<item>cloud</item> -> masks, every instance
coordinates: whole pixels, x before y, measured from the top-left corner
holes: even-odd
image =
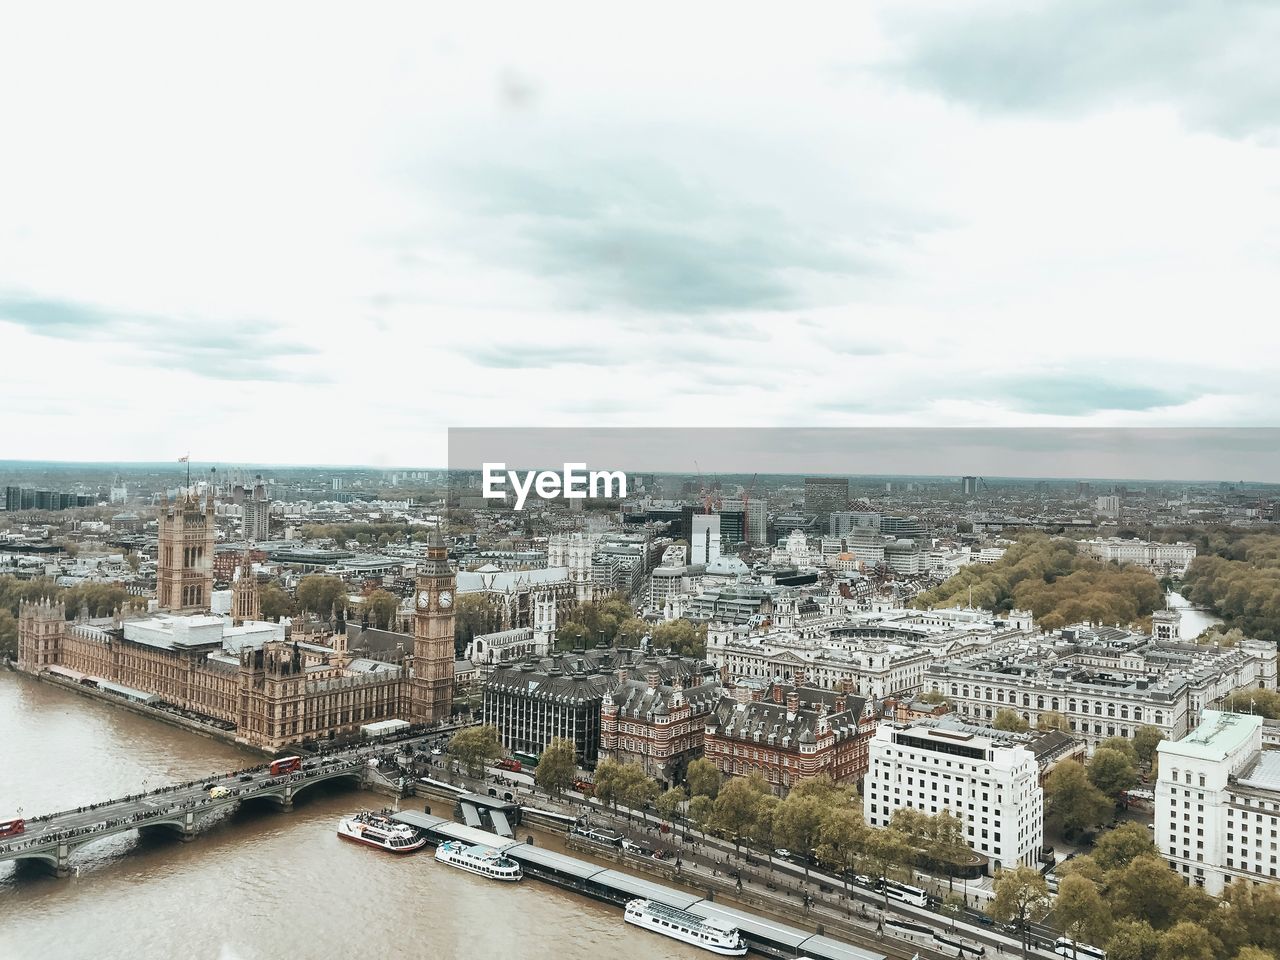
[[[602,344],[583,346],[507,342],[476,347],[469,346],[459,352],[473,363],[479,366],[500,369],[542,369],[555,366],[570,365],[600,365],[620,362],[623,358],[621,352]]]
[[[462,197],[475,214],[494,228],[489,235],[506,238],[501,252],[491,246],[483,253],[549,281],[564,306],[580,310],[628,309],[657,313],[703,314],[714,311],[780,310],[810,303],[809,280],[822,278],[839,280],[884,269],[841,234],[816,228],[768,201],[735,199],[706,177],[681,172],[665,162],[618,159],[546,169],[497,164],[472,168],[461,179]]]
[[[247,322],[202,322],[188,318],[172,318],[108,310],[70,300],[0,295],[0,322],[10,322],[40,336],[64,340],[130,344],[132,350],[123,362],[136,366],[178,368],[210,379],[236,381],[284,381],[316,379],[289,366],[294,358],[315,355],[318,351],[307,343],[281,341],[274,326]]]
[[[1039,414],[1066,416],[1084,416],[1104,411],[1144,412],[1166,407],[1178,406],[1201,397],[1201,391],[1191,386],[1159,387],[1099,378],[1087,375],[1076,377],[1057,373],[998,381],[984,391],[994,399],[1001,400],[1016,411]]]
[[[1173,106],[1188,125],[1232,137],[1244,137],[1276,130],[1280,122],[1274,91],[1280,86],[1280,57],[1276,57],[1274,39],[1280,30],[1280,7],[1269,0],[1136,0],[1124,4],[1102,0],[1046,0],[1037,4],[992,3],[976,11],[972,5],[931,7],[926,17],[895,12],[887,20],[890,36],[897,36],[904,47],[901,58],[881,68],[891,77],[985,109],[1031,114],[1049,111],[1080,113],[1130,104]]]

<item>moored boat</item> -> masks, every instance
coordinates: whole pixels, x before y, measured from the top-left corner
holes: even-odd
[[[427,840],[412,827],[380,815],[365,812],[341,819],[337,832],[341,838],[375,847],[392,853],[410,853],[423,847]]]
[[[451,840],[440,843],[436,850],[435,857],[437,861],[493,879],[505,881],[519,881],[522,876],[521,866],[514,860],[505,856],[497,849],[481,844],[472,845],[459,841]]]
[[[650,930],[720,955],[731,956],[744,956],[747,952],[747,946],[741,934],[736,928],[654,901],[643,899],[634,899],[627,904],[624,915],[625,922]]]

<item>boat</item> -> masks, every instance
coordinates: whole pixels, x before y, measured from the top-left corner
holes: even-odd
[[[747,952],[747,946],[740,932],[735,928],[712,919],[708,919],[658,902],[645,899],[635,899],[627,903],[624,915],[625,922],[650,930],[720,955],[731,956],[744,956]]]
[[[400,823],[383,816],[369,813],[361,813],[341,819],[337,832],[341,838],[351,841],[361,843],[394,853],[410,853],[423,847],[427,841],[417,830],[407,824]]]
[[[508,857],[503,856],[499,850],[482,844],[471,845],[460,841],[451,840],[440,843],[436,849],[435,858],[437,862],[443,863],[493,879],[505,881],[519,881],[522,877],[522,869],[516,861]]]

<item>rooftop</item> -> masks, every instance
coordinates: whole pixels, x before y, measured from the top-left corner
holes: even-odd
[[[1263,720],[1261,716],[1205,710],[1200,724],[1185,737],[1177,742],[1160,742],[1158,749],[1159,755],[1171,755],[1193,759],[1221,761],[1248,745],[1255,733],[1260,730]]]

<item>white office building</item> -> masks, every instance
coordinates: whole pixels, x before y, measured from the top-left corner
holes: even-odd
[[[1036,754],[1021,744],[1013,745],[963,730],[945,729],[928,725],[884,723],[878,729],[870,744],[869,770],[864,783],[864,817],[870,826],[886,826],[899,809],[912,808],[931,815],[949,811],[961,821],[969,846],[993,868],[1010,869],[1023,865],[1035,867],[1043,844],[1043,794]]]
[[[1280,850],[1280,752],[1263,749],[1263,717],[1205,710],[1201,724],[1180,741],[1159,744],[1155,831],[1157,850],[1184,879],[1218,896],[1228,883],[1239,880],[1254,883],[1277,882]]]
[[[1103,562],[1114,561],[1122,565],[1136,565],[1148,570],[1157,576],[1183,576],[1198,553],[1195,545],[1187,542],[1163,543],[1115,537],[1079,541],[1077,547],[1079,551]]]
[[[692,527],[690,540],[691,556],[691,563],[706,565],[719,557],[721,549],[720,516],[716,514],[693,514],[692,519]]]

